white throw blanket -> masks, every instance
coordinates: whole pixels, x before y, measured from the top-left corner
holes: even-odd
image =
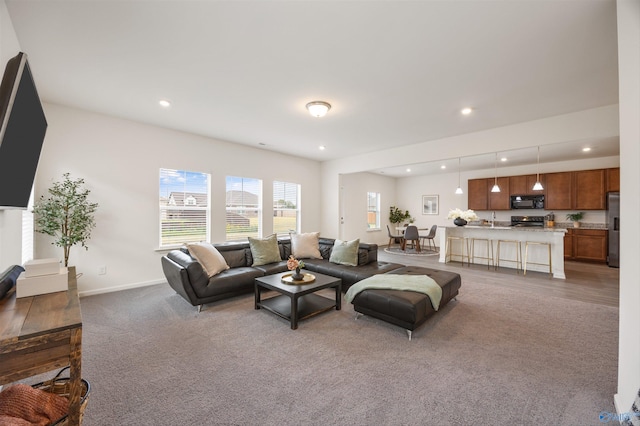
[[[431,277],[424,275],[378,274],[360,281],[350,287],[345,294],[345,298],[347,302],[352,302],[355,296],[362,291],[368,289],[388,289],[413,291],[423,293],[429,296],[433,307],[437,312],[442,296],[442,289]]]

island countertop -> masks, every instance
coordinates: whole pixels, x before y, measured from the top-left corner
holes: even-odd
[[[526,243],[548,243],[551,248],[551,270],[554,278],[565,279],[564,266],[564,237],[567,232],[567,228],[525,227],[509,226],[471,225],[461,226],[447,225],[438,227],[440,238],[440,262],[445,264],[447,241],[448,236],[465,238],[466,244],[473,239],[489,241],[489,251],[484,244],[474,244],[475,258],[474,263],[482,263],[487,264],[486,257],[492,258],[491,265],[495,260],[497,241],[518,241],[521,248],[520,258],[524,261]],[[542,264],[548,264],[548,251],[546,246],[536,245],[528,250],[527,271],[549,272],[549,267]],[[500,258],[516,259],[516,245],[502,245]],[[516,267],[516,262],[501,262],[499,267]],[[468,244],[466,250],[470,250],[471,244]],[[459,252],[459,245],[454,251]],[[471,253],[471,258],[474,259],[474,253]]]

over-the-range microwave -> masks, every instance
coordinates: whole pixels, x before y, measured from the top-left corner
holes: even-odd
[[[544,195],[511,195],[511,209],[544,209]]]

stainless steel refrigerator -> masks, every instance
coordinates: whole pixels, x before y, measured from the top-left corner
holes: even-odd
[[[609,192],[607,195],[607,215],[608,237],[608,266],[619,268],[620,227],[620,196],[619,192]]]

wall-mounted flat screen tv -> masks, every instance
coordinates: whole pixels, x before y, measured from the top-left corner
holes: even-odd
[[[43,108],[30,69],[26,54],[22,52],[7,62],[0,89],[0,209],[14,208],[23,209],[27,208],[46,131],[47,123]]]

